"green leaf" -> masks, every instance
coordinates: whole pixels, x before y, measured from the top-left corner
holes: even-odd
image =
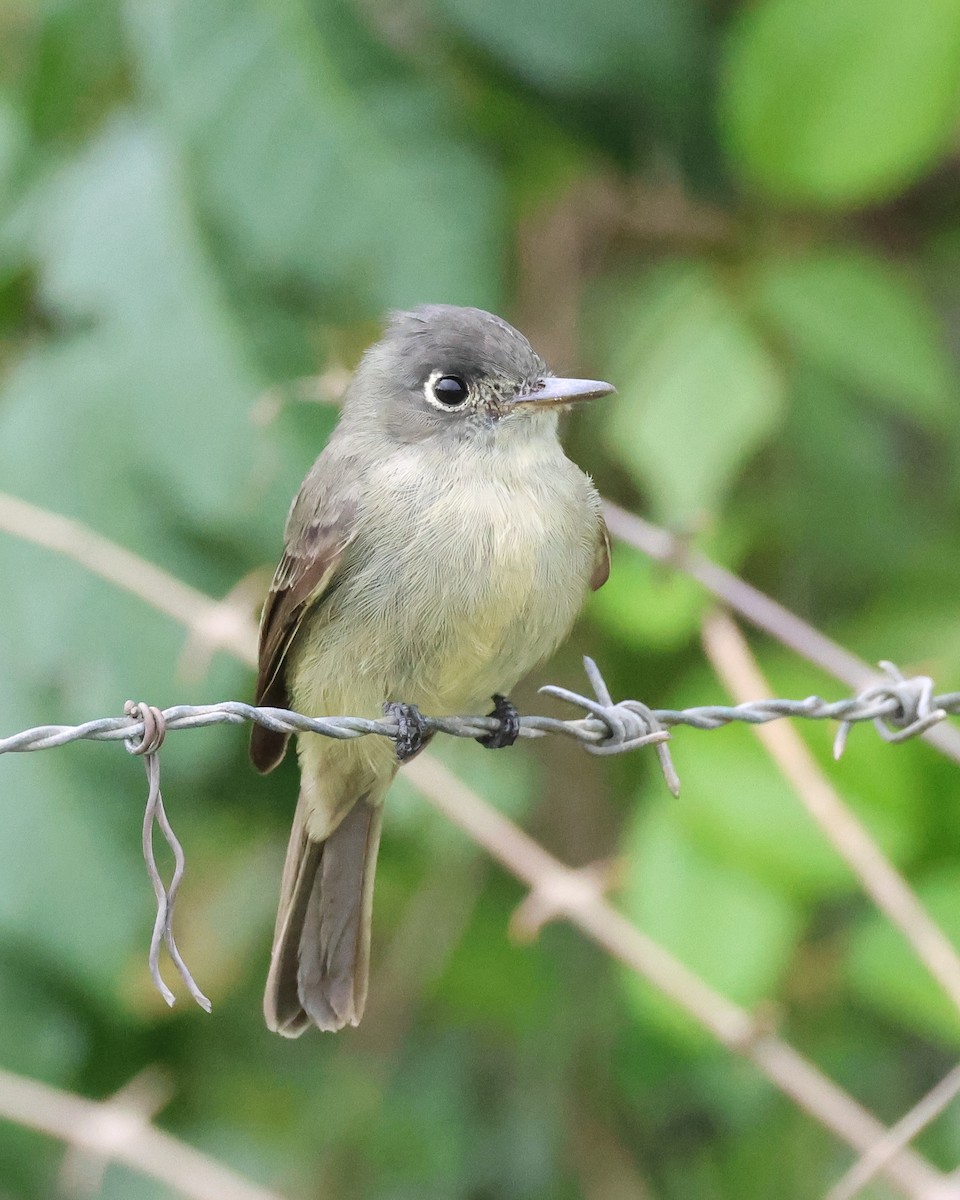
[[[757,309],[792,350],[810,363],[828,371],[839,380],[923,420],[948,415],[955,381],[946,349],[943,330],[927,298],[891,265],[857,250],[840,250],[802,257],[771,260],[760,266],[753,281]]]
[[[937,493],[930,474],[929,451],[919,454],[913,464],[905,453],[903,424],[890,421],[888,412],[871,408],[825,371],[799,362],[793,372],[789,412],[778,452],[776,472],[763,480],[763,499],[776,523],[781,552],[795,581],[803,580],[799,596],[815,623],[831,618],[852,600],[857,612],[866,598],[884,591],[888,581],[896,578],[898,603],[904,605],[903,571],[931,561],[929,498]],[[852,644],[873,661],[890,656],[896,643],[880,646],[874,655],[866,654],[873,633],[868,621],[851,631]],[[912,595],[905,610],[913,608]],[[923,478],[919,490],[914,481]]]
[[[4,1019],[0,1024],[0,1057],[5,1069],[27,1074],[48,1081],[66,1081],[81,1066],[90,1049],[83,1025],[67,998],[54,994],[41,978],[25,978],[22,961],[18,963],[16,954],[8,960],[0,954],[0,998]]]
[[[679,726],[672,731],[672,754],[683,784],[680,800],[667,806],[668,818],[698,851],[746,874],[785,897],[811,901],[855,890],[855,877],[750,728],[737,722],[712,731]],[[796,726],[830,782],[890,859],[900,866],[915,852],[919,838],[911,782],[916,776],[918,747],[881,745],[871,727],[853,729],[842,761],[832,759],[833,722],[796,721]],[[834,686],[824,689],[821,675],[792,656],[777,652],[764,654],[761,662],[775,695],[799,699],[825,689],[829,698],[844,694]],[[677,692],[669,697],[669,706],[677,709],[731,701],[705,668],[691,673]],[[663,781],[653,776],[644,782],[640,795],[641,810],[662,805]]]
[[[66,141],[93,128],[125,90],[122,28],[118,0],[56,0],[37,5],[36,23],[28,43],[21,90],[32,128],[38,141]]]
[[[957,585],[951,565],[956,549],[956,536],[924,547],[925,563],[918,563],[915,572],[898,572],[898,588],[869,605],[860,615],[862,622],[857,628],[864,653],[872,660],[879,660],[895,646],[899,665],[910,675],[913,671],[934,677],[938,692],[954,690],[960,682],[960,631],[956,617],[955,593]]]
[[[77,751],[62,750],[0,756],[0,943],[28,949],[47,972],[59,972],[94,996],[117,995],[121,969],[138,946],[148,946],[153,899],[139,860],[139,818],[117,788],[105,789],[102,780],[83,773],[77,766]],[[30,724],[31,709],[20,706],[27,690],[9,664],[0,698],[0,730],[12,733]],[[126,780],[137,796],[145,797],[144,773],[125,761],[115,775]]]
[[[0,94],[0,205],[5,207],[12,187],[13,177],[22,155],[26,139],[24,125],[21,114],[4,94]]]
[[[626,304],[610,369],[620,393],[611,406],[607,432],[610,449],[635,475],[640,485],[649,491],[660,516],[674,523],[696,521],[720,506],[739,469],[775,429],[783,408],[783,383],[775,364],[727,295],[713,271],[695,263],[675,263],[653,273],[639,295]]]
[[[932,165],[948,147],[957,125],[960,93],[960,0],[928,0],[916,6],[897,0],[764,0],[744,7],[731,33],[723,69],[722,132],[730,153],[747,180],[786,201],[842,206],[860,204],[893,194]]]
[[[708,601],[701,586],[682,573],[657,563],[625,544],[618,544],[614,551],[611,575],[604,587],[590,596],[587,602],[588,615],[627,644],[665,651],[683,646],[698,630]]]
[[[879,914],[874,913],[864,920],[852,939],[847,971],[850,984],[862,999],[888,1017],[892,1017],[912,1031],[943,1040],[954,1046],[960,1045],[960,1027],[955,1006],[919,962],[901,933]],[[915,887],[918,897],[953,945],[960,943],[960,885],[955,868],[952,864],[945,869],[931,875]]]
[[[128,6],[137,66],[163,120],[188,153],[204,201],[246,269],[276,281],[302,280],[329,297],[329,310],[342,312],[342,300],[369,312],[435,299],[484,304],[495,302],[499,272],[500,207],[498,182],[479,156],[447,132],[445,113],[422,86],[392,86],[369,95],[346,84],[334,52],[299,0],[266,5],[253,0],[213,0],[200,6],[189,0],[160,5],[135,1]]]
[[[128,119],[110,125],[68,168],[52,176],[34,204],[33,247],[43,305],[64,332],[33,343],[6,379],[0,398],[0,474],[4,489],[93,526],[98,531],[189,580],[202,568],[224,592],[242,568],[189,546],[182,535],[183,525],[275,544],[294,479],[280,479],[270,438],[247,419],[261,385],[248,359],[182,195],[176,164],[154,132]],[[119,710],[128,696],[186,700],[188,688],[173,689],[183,634],[172,622],[58,557],[4,538],[0,542],[1,605],[10,618],[0,629],[0,656],[23,652],[30,658],[36,685],[43,680],[57,696],[62,716]]]
[[[455,949],[438,985],[438,998],[456,1014],[456,1021],[474,1023],[494,1021],[513,1031],[536,1028],[543,1020],[544,1007],[550,1003],[550,992],[557,987],[550,960],[540,946],[519,948],[509,942],[506,928],[509,912],[488,905],[478,906],[461,944]]]
[[[124,484],[114,472],[123,462],[143,478],[126,483],[135,492],[151,479],[169,491],[187,512],[215,522],[237,518],[224,498],[231,493],[254,516],[259,508],[246,493],[256,462],[256,435],[249,421],[237,418],[251,407],[261,387],[202,246],[182,190],[176,161],[156,133],[131,120],[118,120],[47,187],[37,214],[35,242],[43,301],[67,324],[92,326],[88,330],[41,347],[25,359],[8,384],[4,415],[10,426],[3,432],[0,468],[8,481],[24,473],[25,446],[32,446],[26,462],[46,461],[45,496],[75,497],[90,488],[105,499]],[[52,409],[47,421],[38,414],[38,407]],[[102,468],[108,453],[114,473]]]
[[[517,4],[509,0],[492,0],[480,5],[466,0],[439,0],[438,8],[486,52],[494,55],[523,77],[552,92],[560,91],[613,93],[625,84],[636,86],[652,82],[675,91],[687,84],[684,68],[698,24],[697,6],[686,0],[608,0],[600,5],[591,0],[541,0],[537,5]]]
[[[635,821],[623,847],[627,856],[627,872],[622,900],[625,911],[639,926],[716,989],[741,1004],[754,1004],[773,995],[792,953],[800,928],[799,916],[793,906],[773,890],[691,842],[663,805]],[[629,992],[645,1010],[652,1004],[648,990],[631,975],[625,977]],[[676,1010],[657,999],[653,1009],[670,1027],[677,1022]]]

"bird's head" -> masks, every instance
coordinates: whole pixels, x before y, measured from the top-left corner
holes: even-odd
[[[344,403],[344,418],[353,425],[381,429],[395,441],[412,442],[438,438],[453,444],[464,439],[513,437],[538,432],[553,434],[558,410],[614,392],[612,385],[598,381],[554,377],[523,335],[496,315],[477,309],[442,305],[431,305],[393,314],[382,339],[366,352]]]

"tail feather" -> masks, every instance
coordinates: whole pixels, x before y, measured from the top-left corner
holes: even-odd
[[[305,805],[301,796],[288,849],[272,958],[263,1007],[268,1028],[290,1037],[298,1036],[313,1024],[328,1031],[359,1022],[365,1006],[369,964],[370,927],[374,878],[381,825],[382,805],[369,803],[366,797],[359,799],[328,838],[318,843],[308,836],[305,825]]]

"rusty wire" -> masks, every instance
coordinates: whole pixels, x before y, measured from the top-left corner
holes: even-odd
[[[838,722],[833,755],[841,757],[852,725],[869,721],[887,742],[903,742],[960,712],[960,691],[935,696],[933,680],[926,676],[905,677],[889,662],[880,663],[886,677],[854,697],[830,702],[814,694],[802,700],[774,699],[753,701],[734,706],[710,705],[677,710],[652,709],[638,700],[614,701],[594,660],[585,657],[584,666],[595,695],[591,698],[552,684],[539,690],[585,710],[586,716],[570,720],[534,715],[520,716],[520,737],[529,738],[558,735],[578,740],[589,754],[608,755],[653,746],[666,783],[673,794],[679,795],[679,780],[669,752],[670,727],[685,726],[711,730],[736,722],[760,724],[788,717]],[[168,731],[253,722],[280,733],[313,733],[342,740],[371,735],[396,739],[399,727],[394,716],[373,719],[350,716],[310,717],[288,710],[231,701],[202,706],[182,705],[160,710],[146,704],[127,701],[123,716],[107,717],[72,726],[46,724],[0,739],[0,754],[50,749],[80,740],[122,741],[130,752],[144,757],[149,790],[143,825],[143,854],[158,905],[149,955],[150,974],[159,992],[171,1006],[175,998],[163,980],[159,968],[160,947],[163,943],[196,1003],[209,1012],[211,1003],[196,984],[177,947],[172,926],[175,900],[184,870],[184,854],[167,818],[160,790],[159,749]],[[500,720],[493,716],[423,717],[425,732],[477,739],[499,730]],[[174,856],[174,874],[169,884],[163,883],[153,851],[153,827],[159,828]]]

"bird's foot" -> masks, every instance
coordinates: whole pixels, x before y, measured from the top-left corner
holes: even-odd
[[[519,736],[520,732],[520,714],[509,698],[501,694],[495,694],[493,698],[494,702],[494,709],[487,715],[497,718],[500,722],[500,728],[492,733],[476,739],[485,748],[498,749],[513,745]]]
[[[395,739],[396,759],[402,763],[408,761],[421,751],[429,739],[426,722],[417,706],[394,702],[388,702],[384,707],[384,714],[397,722],[397,733]]]

